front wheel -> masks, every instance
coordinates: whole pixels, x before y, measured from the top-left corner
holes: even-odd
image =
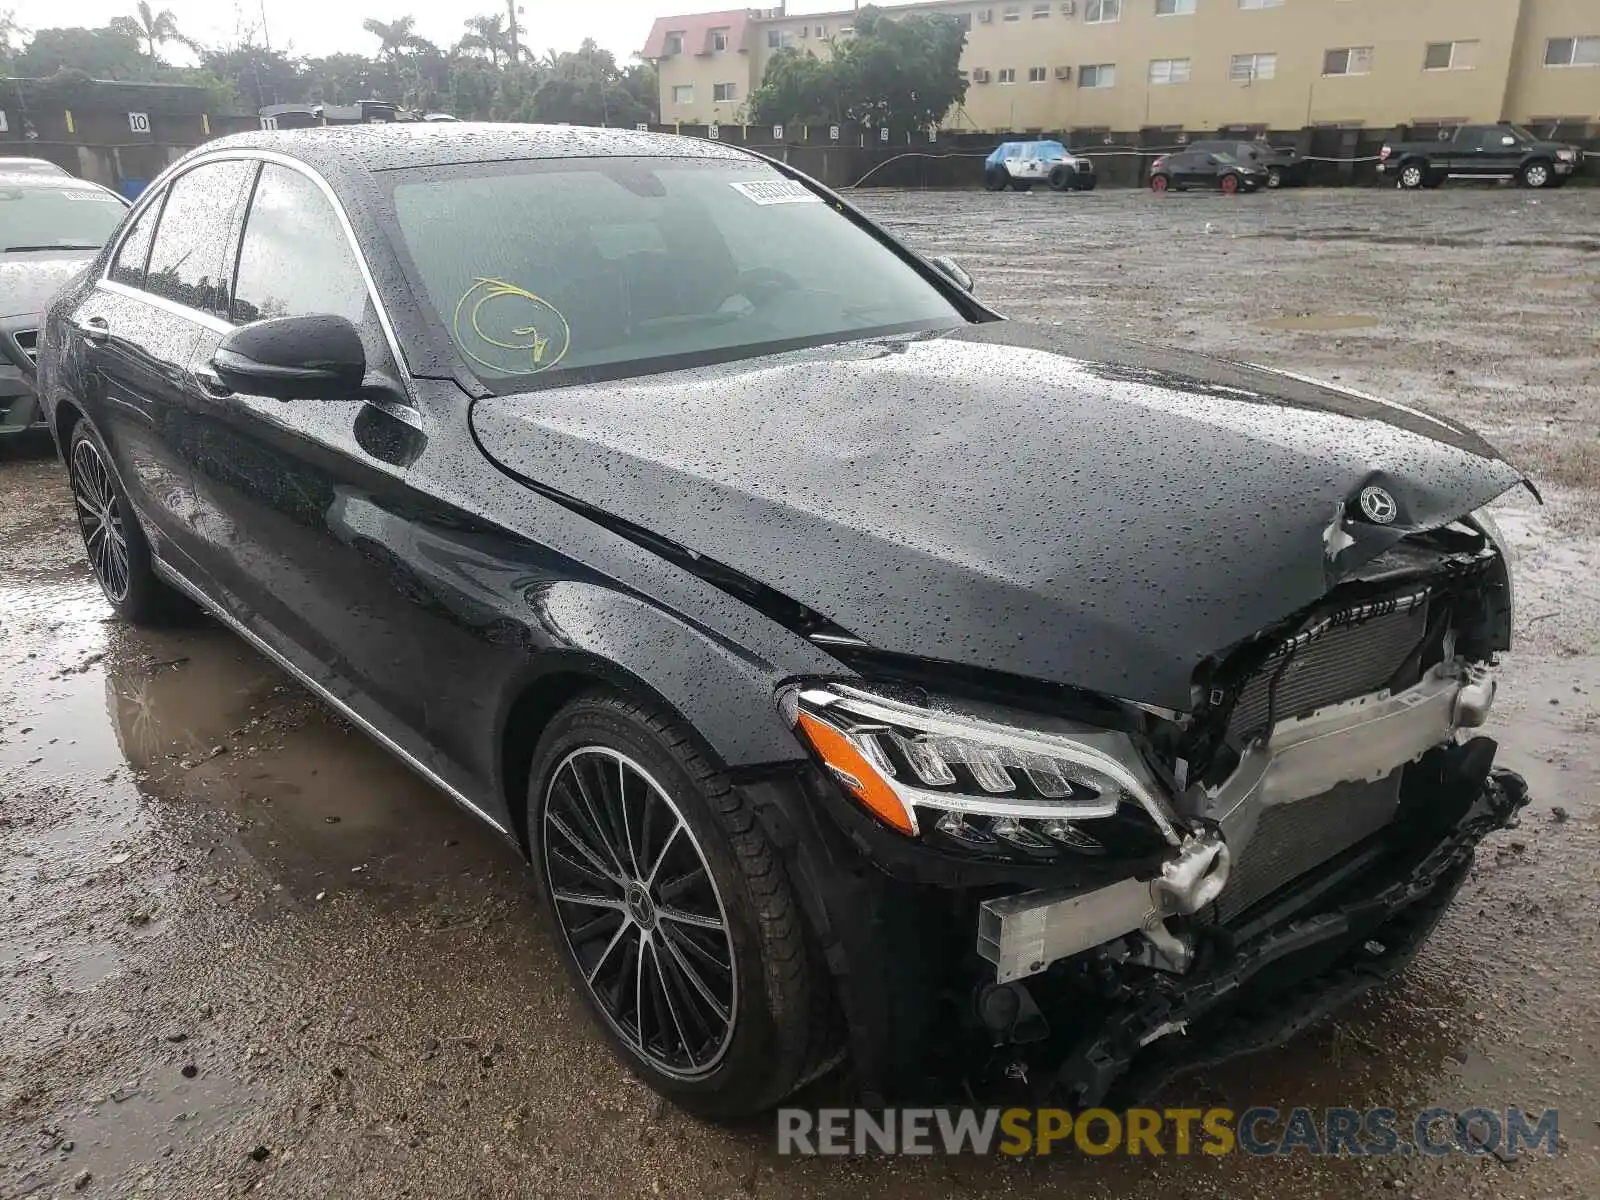
[[[1171,185],[1168,177],[1164,175],[1158,174],[1153,176],[1150,181],[1150,187],[1153,193],[1160,195],[1167,193]]]
[[[1048,179],[1048,184],[1051,189],[1057,191],[1065,191],[1072,187],[1076,172],[1063,164],[1052,167]]]
[[[74,425],[68,448],[68,472],[77,518],[91,571],[117,615],[137,625],[157,625],[166,623],[186,610],[185,601],[154,573],[149,544],[119,479],[112,468],[109,452],[86,418]]]
[[[1284,186],[1285,182],[1284,173],[1282,169],[1278,167],[1270,167],[1267,174],[1266,185],[1268,189],[1278,189]]]
[[[1221,190],[1225,195],[1233,195],[1240,191],[1240,180],[1237,175],[1227,174],[1221,178],[1220,184]]]
[[[1401,169],[1399,176],[1399,182],[1402,187],[1408,190],[1414,190],[1424,187],[1430,175],[1421,163],[1412,162],[1404,165]]]
[[[1553,173],[1548,163],[1541,161],[1532,161],[1523,167],[1520,174],[1520,181],[1524,186],[1537,189],[1546,187],[1550,185],[1553,177]]]
[[[694,1112],[714,1118],[748,1115],[770,1108],[816,1073],[828,1060],[831,994],[826,974],[810,944],[785,868],[740,792],[700,754],[687,730],[666,716],[624,697],[597,691],[574,700],[549,724],[535,752],[528,793],[528,826],[536,877],[559,931],[567,968],[614,1049],[648,1085]]]

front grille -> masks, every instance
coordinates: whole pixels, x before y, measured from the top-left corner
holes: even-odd
[[[1272,724],[1380,690],[1389,684],[1405,659],[1415,650],[1425,634],[1427,621],[1425,594],[1370,606],[1374,614],[1362,618],[1363,608],[1340,613],[1285,644],[1245,681],[1227,726],[1231,740],[1240,745]]]
[[[35,328],[28,330],[14,330],[12,335],[18,347],[32,363],[37,361],[37,340],[38,332]]]
[[[1398,807],[1402,767],[1376,783],[1346,783],[1320,795],[1263,809],[1251,839],[1233,862],[1227,884],[1217,902],[1219,920],[1228,921],[1284,885],[1382,829],[1393,819]]]

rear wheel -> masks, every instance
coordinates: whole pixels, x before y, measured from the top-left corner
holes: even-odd
[[[1238,176],[1232,173],[1223,175],[1220,181],[1220,186],[1221,190],[1224,194],[1231,195],[1236,194],[1240,189],[1240,180]]]
[[[984,175],[984,185],[987,190],[994,192],[1005,190],[1008,183],[1008,174],[1001,168],[988,168]]]
[[[1429,173],[1421,162],[1413,161],[1403,165],[1399,174],[1399,182],[1402,187],[1409,190],[1415,190],[1425,186],[1429,177]]]
[[[595,692],[572,701],[549,725],[536,750],[528,788],[529,828],[537,879],[560,933],[567,967],[615,1050],[648,1085],[701,1115],[726,1117],[759,1112],[779,1102],[827,1062],[830,993],[827,978],[808,939],[782,863],[741,795],[697,750],[686,729],[658,712],[620,696]]]
[[[125,492],[110,465],[110,456],[87,418],[75,424],[68,447],[68,472],[78,521],[89,565],[105,596],[119,616],[136,624],[162,624],[187,610],[186,601],[154,573],[150,547]]]
[[[1520,172],[1520,182],[1525,186],[1531,188],[1543,188],[1550,185],[1553,177],[1553,172],[1549,164],[1541,160],[1537,160],[1527,163]]]
[[[1151,176],[1150,187],[1153,193],[1159,194],[1165,194],[1170,189],[1170,180],[1166,175],[1160,174]]]
[[[1048,178],[1048,185],[1052,190],[1061,191],[1069,190],[1073,185],[1076,173],[1063,163],[1052,168]]]
[[[1266,182],[1267,189],[1278,189],[1285,185],[1284,171],[1279,167],[1268,167]]]

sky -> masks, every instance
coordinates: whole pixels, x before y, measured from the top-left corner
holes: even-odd
[[[362,30],[362,19],[372,17],[387,21],[409,13],[417,17],[419,34],[446,48],[461,37],[465,17],[506,10],[502,0],[150,0],[154,10],[171,9],[183,34],[209,46],[233,44],[252,31],[259,35],[263,25],[272,48],[313,57],[339,51],[373,53],[377,40]],[[726,0],[520,0],[519,28],[527,30],[523,38],[538,50],[571,50],[589,36],[624,62],[643,46],[655,16],[740,6]],[[0,0],[0,12],[13,9],[17,22],[28,31],[55,26],[102,26],[114,17],[134,13],[133,0]],[[850,0],[791,0],[788,11],[799,14],[848,8]],[[175,64],[193,61],[178,46],[170,45],[161,53]],[[767,7],[777,0],[759,0],[750,7]]]

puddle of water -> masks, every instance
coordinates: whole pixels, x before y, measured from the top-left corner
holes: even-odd
[[[1256,323],[1261,327],[1275,330],[1325,332],[1364,328],[1379,325],[1379,319],[1375,316],[1355,314],[1305,314],[1263,320]]]

